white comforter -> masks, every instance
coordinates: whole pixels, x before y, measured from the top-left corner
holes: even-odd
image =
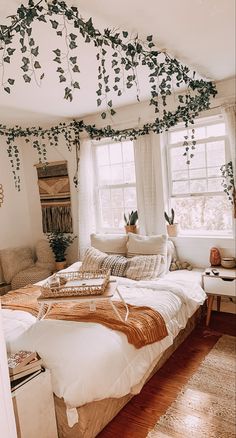
[[[145,376],[155,364],[157,360],[172,343],[179,331],[184,328],[188,319],[205,300],[205,291],[195,282],[178,280],[174,282],[168,279],[160,279],[155,281],[139,282],[118,278],[119,288],[127,303],[138,305],[147,305],[159,311],[165,319],[169,335],[163,340],[139,349],[128,343],[124,334],[95,323],[90,323],[49,320],[36,321],[34,317],[26,313],[8,310],[3,310],[5,335],[8,350],[15,351],[21,349],[37,351],[42,358],[46,367],[51,370],[53,390],[58,397],[63,397],[68,407],[77,407],[89,402],[110,397],[120,397],[130,392],[135,393],[139,392],[144,381]],[[72,265],[71,270],[75,269],[75,265]]]

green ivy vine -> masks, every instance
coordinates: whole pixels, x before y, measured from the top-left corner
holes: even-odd
[[[40,59],[40,44],[34,36],[34,23],[40,23],[49,26],[54,30],[59,42],[57,47],[52,52],[52,61],[55,65],[59,83],[64,87],[64,98],[71,102],[74,98],[76,92],[80,89],[79,76],[80,70],[77,51],[79,37],[87,44],[93,44],[96,49],[96,57],[98,65],[98,82],[96,94],[98,108],[105,102],[105,110],[101,112],[101,116],[104,120],[108,115],[114,116],[116,112],[113,104],[112,95],[120,96],[128,89],[135,87],[138,101],[140,94],[137,68],[142,65],[146,70],[150,88],[150,95],[149,104],[153,106],[156,117],[155,122],[143,125],[140,129],[115,130],[109,125],[104,128],[100,129],[93,125],[87,125],[82,121],[73,121],[68,124],[61,123],[57,126],[46,129],[40,127],[24,128],[17,126],[11,128],[0,124],[0,135],[6,136],[7,148],[16,187],[20,189],[19,171],[20,167],[19,147],[16,140],[21,137],[31,144],[38,154],[40,162],[47,163],[47,146],[58,146],[58,135],[63,135],[70,150],[75,149],[77,166],[79,157],[80,132],[85,131],[93,138],[110,137],[114,139],[133,139],[150,132],[159,133],[169,129],[180,122],[184,122],[186,127],[194,123],[194,119],[203,111],[210,108],[210,99],[217,94],[216,86],[212,82],[201,79],[196,79],[196,74],[178,60],[156,47],[152,35],[147,36],[145,40],[141,41],[137,34],[134,38],[129,32],[106,29],[102,32],[94,27],[92,19],[84,20],[77,7],[67,5],[65,1],[54,0],[50,2],[46,0],[28,0],[28,4],[19,6],[15,14],[8,17],[9,24],[0,25],[0,67],[2,71],[0,84],[5,92],[10,94],[16,85],[17,79],[7,73],[11,65],[12,59],[17,51],[21,51],[21,63],[20,68],[24,81],[27,86],[34,81],[39,85],[46,77]],[[177,107],[172,111],[166,110],[167,100],[172,93],[173,84],[186,90],[177,95]]]

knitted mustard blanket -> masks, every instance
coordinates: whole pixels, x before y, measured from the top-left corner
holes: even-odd
[[[70,301],[53,304],[46,316],[46,319],[74,321],[79,322],[88,322],[101,324],[113,330],[120,331],[126,335],[129,343],[133,344],[136,348],[140,348],[144,346],[161,340],[167,336],[168,334],[164,319],[160,313],[153,309],[145,306],[137,306],[128,304],[129,312],[128,320],[126,322],[119,320],[111,306],[107,300],[100,300],[96,302],[96,311],[90,311],[88,302],[81,302],[81,303]],[[39,287],[30,285],[25,287],[8,293],[1,297],[1,304],[3,309],[8,309],[25,311],[30,313],[34,316],[37,316],[40,306],[37,300],[41,293]],[[113,301],[123,319],[126,313],[125,305],[120,301]]]

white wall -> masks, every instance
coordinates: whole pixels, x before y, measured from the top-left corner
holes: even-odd
[[[24,244],[34,244],[38,238],[42,236],[41,213],[35,165],[38,161],[36,153],[29,144],[22,145],[22,150],[24,177],[22,175],[22,183],[20,194],[14,188],[12,175],[5,149],[4,140],[1,136],[0,163],[0,181],[3,185],[5,196],[4,203],[0,210],[0,249],[6,247]],[[84,118],[85,123],[95,123],[99,126],[110,124],[115,127],[123,128],[137,126],[154,119],[153,110],[146,101],[139,104],[130,105],[122,108],[118,108],[117,115],[111,120],[103,121],[98,113]],[[182,237],[177,239],[176,243],[181,257],[186,259],[199,266],[203,266],[208,260],[209,247],[218,246],[224,248],[224,251],[232,253],[234,244],[232,239],[201,239]],[[78,211],[79,207],[77,191],[73,184],[73,178],[76,166],[74,153],[69,152],[63,139],[61,139],[58,148],[48,147],[48,161],[55,161],[67,160],[70,181],[73,223],[74,229],[74,233],[78,235]],[[232,100],[235,96],[235,84],[234,79],[219,82],[217,88],[219,93],[216,99],[213,100],[213,107]],[[74,242],[68,254],[68,261],[74,261],[77,257],[77,242]],[[166,192],[163,198],[162,183],[160,186],[160,198],[163,204],[166,202]],[[160,168],[156,170],[161,174],[164,172],[163,165],[160,158]],[[219,109],[215,109],[213,112],[219,111]],[[159,214],[164,214],[161,210]],[[163,232],[163,228],[159,231]]]

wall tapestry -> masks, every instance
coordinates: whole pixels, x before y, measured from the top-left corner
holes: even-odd
[[[42,219],[43,231],[44,233],[56,231],[67,233],[72,233],[73,231],[71,209],[70,187],[67,166],[67,162],[65,161],[49,163],[46,165],[36,165],[38,177],[38,182],[42,214]]]

